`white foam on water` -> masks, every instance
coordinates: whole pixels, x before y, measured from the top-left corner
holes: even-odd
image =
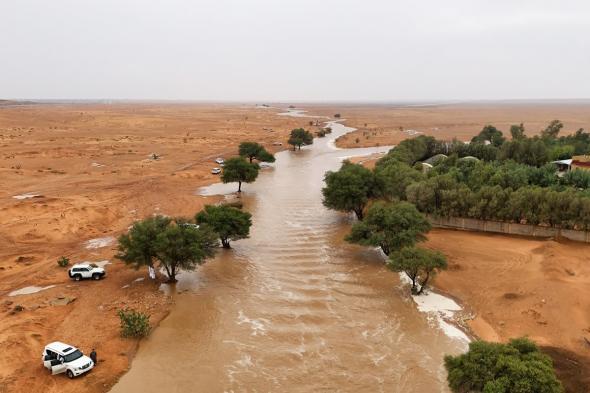
[[[50,285],[44,287],[32,286],[25,287],[11,292],[7,295],[10,296],[16,296],[32,294],[55,287],[57,285]]]
[[[21,200],[38,197],[43,195],[37,193],[29,192],[30,193],[26,193],[18,195],[13,196],[14,199]]]
[[[450,322],[454,319],[456,313],[463,308],[453,300],[449,298],[434,292],[429,291],[419,295],[412,295],[412,298],[416,304],[419,311],[427,314],[439,327],[447,336],[467,344],[472,340],[460,329]],[[412,283],[405,273],[400,273],[400,279],[403,283],[408,284]]]
[[[251,335],[253,336],[262,335],[266,335],[266,326],[271,322],[263,318],[257,319],[251,319],[245,316],[241,309],[238,316],[238,322],[237,320],[238,325],[246,324],[250,325],[251,329]]]
[[[97,238],[89,240],[85,242],[86,246],[86,249],[94,249],[106,247],[112,244],[113,244],[116,239],[112,236],[108,236],[108,237]]]

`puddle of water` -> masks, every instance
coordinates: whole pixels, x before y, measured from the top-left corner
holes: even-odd
[[[85,248],[88,249],[96,249],[106,247],[111,245],[115,242],[115,238],[111,236],[106,237],[98,238],[97,238],[89,240],[85,242]]]
[[[37,193],[29,192],[31,193],[26,193],[18,195],[13,196],[14,199],[21,200],[38,197],[41,197],[42,195]]]
[[[41,291],[56,287],[56,285],[51,285],[43,287],[33,286],[25,287],[18,290],[12,291],[7,295],[11,297],[14,296],[27,295],[37,293]]]

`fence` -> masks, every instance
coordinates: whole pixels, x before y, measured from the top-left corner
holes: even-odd
[[[451,218],[428,216],[433,227],[446,228],[451,228],[463,230],[498,233],[545,238],[566,238],[575,241],[590,243],[590,232],[533,225],[521,224],[505,222],[481,220],[468,218],[449,217]]]

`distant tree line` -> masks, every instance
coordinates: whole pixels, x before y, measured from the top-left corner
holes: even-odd
[[[534,154],[530,155],[530,164],[521,159],[513,160],[501,159],[489,160],[484,156],[482,161],[466,158],[465,151],[457,148],[457,142],[446,143],[427,136],[420,136],[402,142],[378,162],[373,172],[375,188],[370,192],[373,197],[389,200],[406,200],[414,204],[421,212],[446,217],[463,217],[588,230],[590,226],[590,172],[579,170],[570,171],[560,178],[556,173],[556,167],[552,164],[535,165],[547,160]],[[513,141],[505,142],[497,130],[487,127],[467,146],[475,156],[490,149],[498,149],[492,144],[480,144],[478,137],[494,140],[506,150],[511,143],[526,141],[545,146],[543,139],[552,138],[558,133],[559,125],[552,124],[544,135],[536,139],[519,136],[519,131],[513,130]],[[451,152],[449,158],[442,158],[433,163],[433,168],[425,174],[420,162],[441,152]],[[572,136],[559,138],[570,141],[587,139],[587,133],[580,132]]]
[[[564,136],[558,136],[563,124],[557,120],[553,120],[539,135],[527,138],[523,124],[510,126],[511,140],[506,139],[502,132],[493,126],[488,125],[468,143],[457,140],[447,141],[437,140],[431,136],[421,136],[403,141],[388,157],[412,165],[417,162],[439,154],[451,155],[455,154],[460,157],[472,156],[485,161],[498,161],[512,160],[518,163],[539,167],[544,165],[551,161],[570,158],[574,155],[590,154],[590,134],[581,129],[570,135]]]

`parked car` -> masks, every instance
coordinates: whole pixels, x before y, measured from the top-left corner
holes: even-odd
[[[90,279],[99,280],[104,277],[106,273],[104,269],[94,264],[75,264],[68,271],[69,277],[77,281],[84,279]]]
[[[222,158],[216,158],[215,161],[216,163],[221,165],[222,164],[224,163],[224,159]]]
[[[216,167],[217,168],[213,168],[211,171],[212,174],[220,174],[222,172],[220,168]]]
[[[64,373],[71,379],[89,371],[94,367],[94,362],[88,357],[83,354],[80,350],[73,346],[59,342],[53,342],[45,346],[42,356],[43,366],[50,370],[52,375]]]

